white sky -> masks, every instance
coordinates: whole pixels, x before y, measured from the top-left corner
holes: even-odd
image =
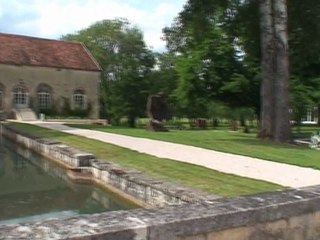
[[[131,23],[143,31],[145,40],[149,47],[156,51],[163,51],[165,48],[165,44],[161,39],[163,27],[170,26],[173,20],[182,9],[187,0],[0,0],[0,32],[28,35],[38,37],[57,39],[63,35],[68,33],[72,33],[85,28],[97,21],[105,19],[126,18]]]

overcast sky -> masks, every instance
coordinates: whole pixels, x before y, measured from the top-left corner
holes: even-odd
[[[170,26],[174,18],[182,9],[187,0],[0,0],[0,32],[28,35],[39,37],[57,39],[63,35],[69,33],[73,33],[87,27],[97,21],[105,19],[126,18],[134,25],[143,31],[145,40],[148,46],[153,48],[156,51],[163,51],[165,44],[160,38],[162,35],[161,29],[166,26]]]

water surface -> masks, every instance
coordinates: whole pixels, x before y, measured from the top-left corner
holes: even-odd
[[[136,206],[114,194],[91,184],[76,183],[68,179],[65,169],[53,162],[45,159],[27,149],[22,148],[9,141],[1,139],[0,146],[0,224],[7,223],[18,223],[36,220],[37,221],[50,218],[57,218],[75,216],[81,214],[97,213],[101,212],[135,208]]]

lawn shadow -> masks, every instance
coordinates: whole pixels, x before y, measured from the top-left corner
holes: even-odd
[[[307,147],[305,146],[287,143],[275,143],[269,140],[251,139],[250,139],[240,136],[235,137],[237,138],[221,139],[218,141],[231,142],[229,141],[239,144],[243,143],[245,145],[260,146],[265,147],[269,147],[287,149],[307,149]]]

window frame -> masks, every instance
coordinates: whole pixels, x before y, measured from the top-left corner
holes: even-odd
[[[78,89],[73,92],[72,100],[73,102],[73,109],[78,110],[85,110],[86,108],[86,96],[85,91],[81,90],[82,89]]]
[[[28,94],[26,90],[23,86],[17,86],[14,90],[13,92],[14,96],[13,98],[15,106],[16,105],[27,105],[28,103]]]
[[[37,108],[45,110],[53,108],[52,107],[52,91],[53,93],[51,86],[50,86],[45,83],[40,83],[37,88],[36,97],[37,95]]]

